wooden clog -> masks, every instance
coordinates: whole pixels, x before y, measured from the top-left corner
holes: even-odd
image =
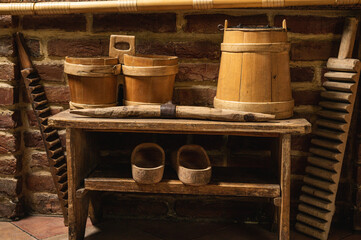
[[[133,179],[138,183],[143,184],[154,184],[160,182],[163,176],[165,161],[165,154],[163,149],[158,145],[154,143],[142,143],[136,147],[133,151],[131,156],[132,174]]]
[[[196,186],[205,185],[209,183],[211,178],[211,166],[209,158],[205,150],[201,146],[197,145],[184,145],[178,150],[176,159],[173,160],[173,165],[178,175],[179,180],[185,183],[183,184]]]

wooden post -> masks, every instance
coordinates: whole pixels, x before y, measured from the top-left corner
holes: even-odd
[[[89,151],[94,147],[90,139],[84,131],[80,129],[67,128],[66,133],[66,141],[67,157],[68,173],[69,195],[69,240],[80,240],[84,238],[85,228],[88,215],[89,201],[89,194],[85,194],[80,198],[76,198],[76,191],[82,187],[83,180],[94,168],[96,164],[96,155],[93,150]]]
[[[281,204],[279,208],[279,240],[289,240],[290,235],[289,232],[289,225],[290,203],[290,191],[291,169],[290,151],[291,149],[291,134],[282,134],[279,139],[280,145],[279,143],[280,149],[280,175],[281,197]]]

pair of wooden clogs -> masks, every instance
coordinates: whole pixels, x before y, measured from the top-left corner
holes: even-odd
[[[183,145],[177,152],[177,156],[173,159],[172,164],[178,175],[179,180],[185,184],[188,185],[198,186],[208,184],[211,177],[211,167],[208,155],[202,147],[198,145]],[[163,149],[158,145],[154,143],[142,143],[133,150],[131,158],[132,172],[133,179],[138,183],[143,184],[154,184],[160,182],[163,176],[165,163],[165,154]]]

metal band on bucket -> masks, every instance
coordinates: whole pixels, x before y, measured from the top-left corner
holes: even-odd
[[[290,44],[288,43],[237,43],[222,43],[221,46],[221,51],[224,52],[275,52],[288,52],[290,49]]]
[[[121,70],[121,64],[113,65],[92,65],[74,64],[66,62],[64,64],[64,71],[65,73],[77,76],[99,77],[110,76],[119,75]]]
[[[123,70],[123,74],[127,76],[161,76],[174,75],[178,73],[178,65],[164,66],[151,66],[147,67],[139,66],[128,66],[124,65],[122,66]]]

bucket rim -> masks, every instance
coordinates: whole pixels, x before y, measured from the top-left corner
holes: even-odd
[[[161,60],[176,60],[179,58],[176,56],[160,55],[144,54],[135,54],[137,55],[124,54],[124,56],[136,58],[140,59],[144,59]]]
[[[114,65],[119,63],[119,59],[116,57],[103,56],[85,57],[78,57],[66,56],[65,58],[65,62],[69,63],[87,65]]]

